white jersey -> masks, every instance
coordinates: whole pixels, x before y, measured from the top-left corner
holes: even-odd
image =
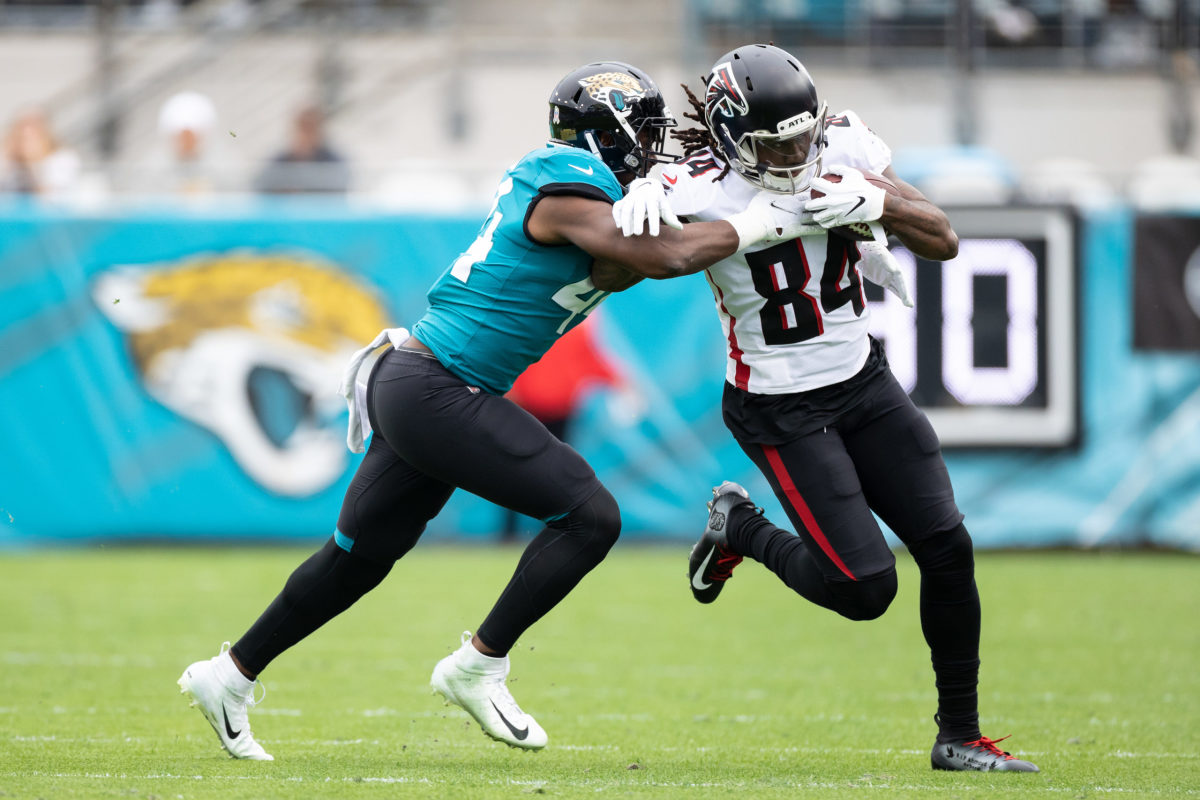
[[[869,352],[868,324],[869,312],[857,266],[858,255],[855,243],[826,233],[739,252],[705,270],[725,334],[728,355],[726,380],[740,389],[757,394],[789,394],[823,387],[852,377],[863,367]],[[731,170],[722,181],[717,181],[725,163],[708,148],[658,172],[676,215],[691,221],[721,220],[744,210],[760,189]],[[840,165],[880,174],[891,162],[891,150],[850,110],[828,118],[821,171]]]

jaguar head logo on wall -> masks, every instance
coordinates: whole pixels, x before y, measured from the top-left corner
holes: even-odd
[[[166,407],[217,435],[240,468],[257,484],[279,495],[303,497],[327,488],[343,474],[349,458],[344,445],[344,402],[336,390],[348,357],[389,323],[384,308],[367,287],[334,265],[314,256],[245,251],[199,255],[176,262],[117,266],[96,278],[91,293],[99,308],[126,337],[132,359],[147,392]]]

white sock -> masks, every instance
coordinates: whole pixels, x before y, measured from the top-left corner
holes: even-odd
[[[497,657],[489,656],[478,651],[469,639],[459,650],[459,665],[463,668],[478,672],[491,672],[502,671],[507,667],[508,656]]]
[[[254,681],[246,677],[236,666],[229,651],[225,651],[217,657],[216,666],[220,680],[227,687],[238,694],[245,695],[251,691],[254,685]]]

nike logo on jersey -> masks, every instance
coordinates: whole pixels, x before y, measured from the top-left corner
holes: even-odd
[[[586,169],[575,164],[569,164],[570,167],[577,170],[586,175],[591,176],[593,173],[593,167],[589,166]]]
[[[716,549],[714,546],[709,551],[692,577],[692,586],[697,590],[704,590],[710,587],[712,584],[704,581],[702,577],[706,571]]]
[[[225,707],[222,705],[225,730],[230,740],[234,740],[240,736],[241,731],[234,731],[231,726]]]
[[[499,711],[494,702],[489,700],[500,719],[517,740],[523,740],[527,738],[529,731],[528,726],[522,729],[517,728]]]
[[[662,179],[672,186],[676,184],[678,180],[678,176],[663,174]]]

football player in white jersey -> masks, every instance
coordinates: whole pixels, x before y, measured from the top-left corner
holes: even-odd
[[[938,694],[938,735],[930,757],[935,769],[1037,772],[1037,766],[1006,753],[980,731],[977,706],[980,618],[971,539],[962,522],[934,429],[892,376],[882,345],[870,336],[862,275],[885,286],[911,306],[903,276],[886,248],[880,225],[921,258],[954,259],[959,242],[945,214],[893,172],[889,147],[850,110],[830,116],[804,66],[788,52],[765,44],[737,48],[719,59],[707,78],[703,103],[688,91],[695,113],[685,115],[705,126],[673,134],[684,143],[685,158],[633,186],[613,214],[626,235],[640,234],[643,222],[710,221],[736,215],[765,190],[778,195],[778,206],[810,214],[813,225],[791,240],[746,247],[706,269],[726,340],[728,357],[722,412],[727,426],[770,483],[798,536],[769,522],[741,486],[728,481],[715,489],[707,527],[688,560],[691,589],[698,602],[713,602],[744,556],[761,562],[803,598],[857,621],[882,616],[897,592],[896,562],[871,511],[875,512],[908,547],[921,572],[920,620],[931,653]],[[629,285],[638,278],[602,263],[592,269],[597,285]],[[894,194],[871,182],[864,173],[880,174],[895,186]]]

